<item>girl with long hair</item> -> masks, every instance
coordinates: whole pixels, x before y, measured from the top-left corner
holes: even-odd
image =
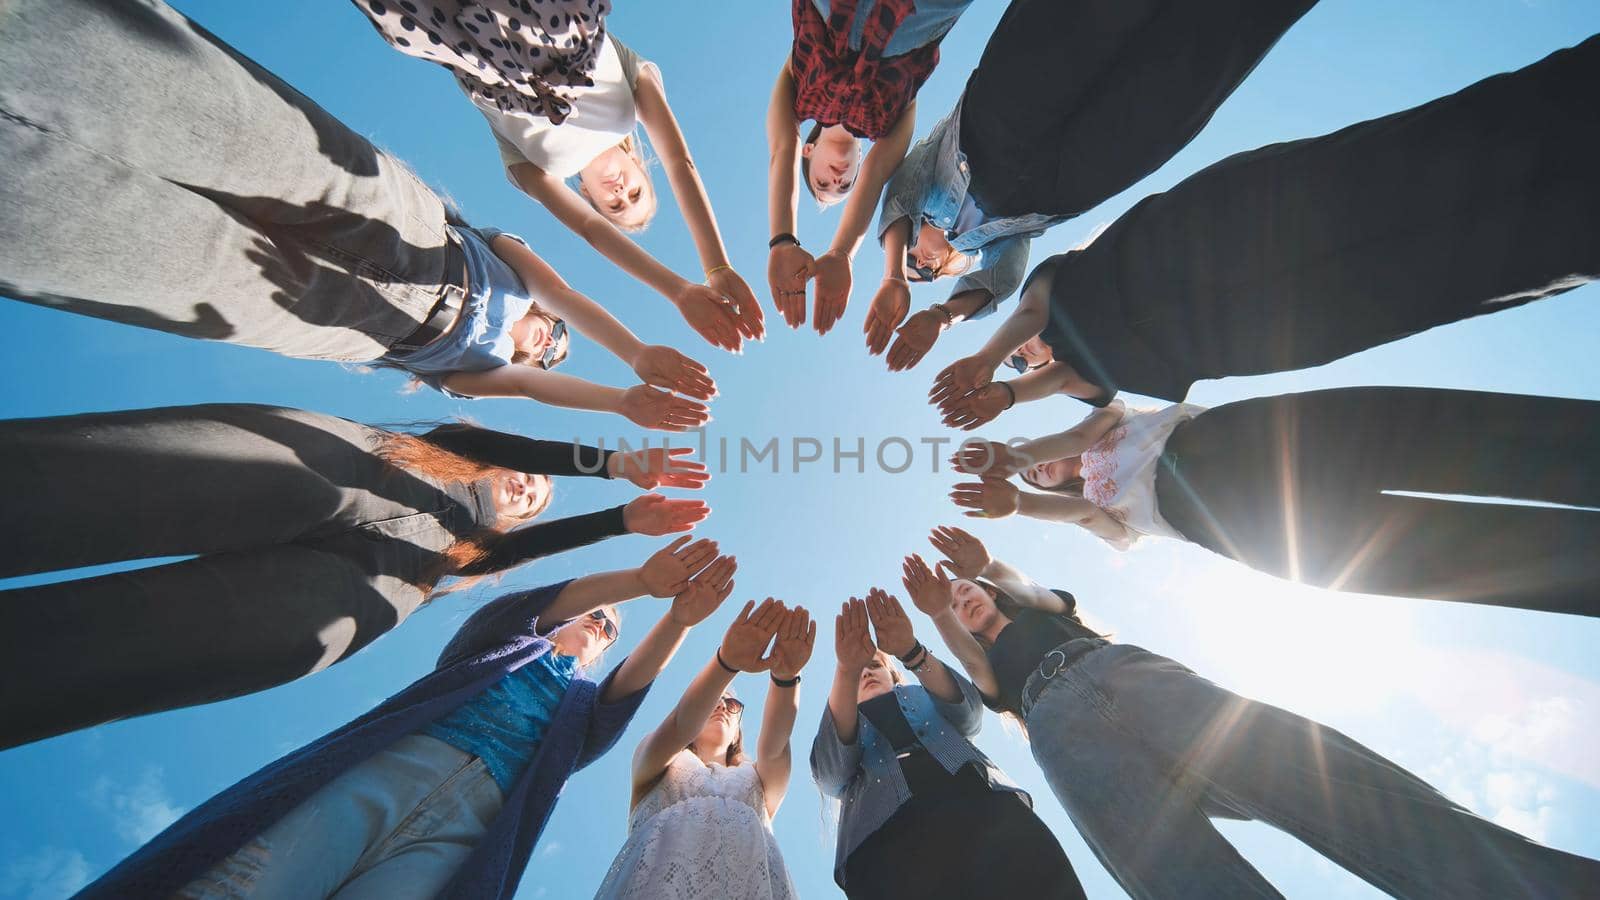
[[[0,102],[0,197],[0,294],[31,303],[186,336],[242,344],[294,357],[392,365],[461,396],[525,397],[559,406],[617,413],[644,427],[683,431],[704,423],[715,386],[703,366],[668,347],[647,345],[573,288],[520,241],[492,229],[475,230],[447,212],[445,203],[404,166],[295,90],[163,3],[22,0],[0,10],[0,82],[7,86]],[[643,383],[625,390],[547,371],[566,355],[568,323],[627,362]]]
[[[866,233],[884,184],[904,157],[915,126],[916,94],[939,62],[939,44],[973,0],[792,0],[793,42],[773,89],[765,123],[769,150],[768,196],[770,229],[768,280],[776,308],[793,329],[806,322],[806,280],[817,277],[817,308],[812,321],[819,334],[828,332],[844,311],[850,290],[850,263]],[[813,259],[796,238],[797,181],[823,206],[846,203],[829,249]],[[814,124],[802,139],[801,126],[809,120]],[[863,157],[861,141],[873,142]]]
[[[1518,70],[1490,77],[1429,103],[1316,137],[1267,146],[1229,157],[1136,204],[1088,245],[1044,261],[1030,276],[1017,310],[978,352],[942,370],[929,397],[937,403],[978,391],[1022,342],[1039,335],[1052,349],[1066,392],[1098,407],[1122,390],[1179,403],[1198,380],[1298,370],[1319,365],[1435,327],[1556,296],[1600,276],[1600,185],[1593,162],[1600,154],[1600,40],[1600,34]]]
[[[637,748],[632,765],[633,791],[628,837],[597,893],[597,898],[662,897],[725,897],[746,900],[780,900],[797,896],[770,825],[786,793],[791,773],[790,737],[798,707],[800,674],[813,649],[817,629],[804,607],[789,608],[770,597],[759,605],[749,601],[729,627],[719,648],[690,684],[672,712]],[[744,703],[731,692],[730,683],[739,672],[768,672],[771,680],[753,758],[745,756],[742,726]]]
[[[657,552],[637,568],[591,575],[500,597],[473,613],[445,647],[434,670],[364,715],[259,770],[187,814],[83,891],[83,898],[174,897],[208,900],[248,896],[310,898],[511,898],[567,779],[608,752],[624,731],[653,683],[692,628],[716,610],[729,594],[736,562],[717,555],[714,542],[684,536]],[[620,636],[619,606],[640,596],[671,598],[670,606],[628,657],[598,683],[592,673],[600,656]]]
[[[555,0],[535,6],[503,0],[431,2],[416,10],[389,1],[352,0],[392,48],[450,69],[470,101],[487,118],[509,180],[612,262],[671,301],[691,326],[712,344],[732,352],[764,334],[763,311],[747,284],[731,267],[711,206],[679,125],[668,105],[660,69],[617,40],[605,25],[611,3],[588,0]],[[660,262],[623,233],[643,231],[654,216],[659,202],[637,135],[641,124],[660,160],[698,252],[706,282],[687,280]]]
[[[1134,898],[1279,897],[1278,891],[1210,824],[1213,817],[1254,820],[1277,827],[1391,896],[1407,898],[1579,897],[1600,877],[1600,862],[1539,845],[1456,804],[1428,784],[1344,734],[1303,717],[1232,693],[1175,662],[1132,645],[1111,642],[1080,622],[1072,594],[1045,589],[996,561],[978,540],[956,529],[942,529],[933,542],[950,560],[933,570],[918,556],[907,557],[904,581],[916,607],[933,618],[941,635],[988,703],[1023,720],[1033,757],[1086,843],[1120,886]]]
[[[0,481],[13,510],[0,526],[0,578],[37,574],[102,564],[193,555],[189,560],[0,591],[0,675],[14,683],[48,684],[48,690],[10,691],[0,703],[0,748],[123,718],[224,699],[266,689],[336,664],[404,621],[450,580],[500,573],[531,560],[625,533],[660,535],[690,530],[710,513],[705,503],[646,494],[620,507],[545,523],[527,524],[549,505],[555,476],[625,477],[642,488],[699,488],[708,479],[703,465],[665,448],[622,453],[450,424],[417,436],[305,411],[247,404],[211,404],[0,422]]]
[[[852,900],[885,900],[904,897],[957,900],[979,896],[1031,898],[1084,898],[1084,892],[1058,840],[1031,810],[1031,799],[971,742],[981,727],[982,704],[975,686],[935,657],[914,635],[912,623],[896,597],[874,587],[864,601],[851,597],[834,621],[837,670],[811,754],[812,773],[823,793],[841,800],[834,879]],[[917,675],[919,685],[909,684],[896,659]]]
[[[1147,534],[1187,540],[1272,575],[1336,590],[1475,603],[1593,616],[1600,615],[1600,575],[1591,558],[1600,536],[1600,401],[1422,388],[1355,387],[1247,399],[1208,409],[1184,403],[1160,409],[1126,409],[1118,399],[1064,432],[1012,446],[991,443],[966,446],[955,456],[958,467],[983,479],[956,485],[951,499],[974,515],[998,517],[1014,514],[1079,525],[1122,550]],[[1039,492],[1022,491],[1006,479],[1014,474]]]
[[[885,272],[863,325],[870,354],[885,352],[892,372],[915,367],[948,327],[989,314],[1024,282],[1031,241],[1053,225],[1086,212],[1148,175],[1188,144],[1279,39],[1316,0],[1229,0],[1204,4],[1135,0],[1011,0],[954,109],[908,153],[887,186],[877,232],[885,257]],[[910,280],[928,281],[957,276],[949,300],[910,315]]]

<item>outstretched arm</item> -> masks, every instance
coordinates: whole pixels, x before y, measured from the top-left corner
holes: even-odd
[[[771,669],[772,682],[768,686],[762,725],[756,746],[755,766],[762,783],[764,797],[769,817],[775,815],[786,793],[792,768],[791,737],[799,703],[800,685],[780,686],[776,681],[790,681],[798,678],[814,647],[816,628],[805,608],[797,607],[787,612],[775,636]]]
[[[513,364],[482,371],[449,373],[441,382],[450,390],[469,397],[511,397],[532,399],[555,406],[621,414],[642,427],[668,431],[686,431],[710,421],[709,409],[697,400],[677,396],[643,384],[626,389],[599,385],[583,379],[525,365]]]
[[[870,226],[884,187],[904,159],[914,130],[916,104],[913,100],[888,134],[873,142],[862,163],[852,190],[846,201],[829,252],[840,252],[853,259]]]
[[[707,194],[677,119],[671,110],[655,67],[647,66],[640,72],[635,89],[637,113],[663,166],[681,214],[695,243],[702,269],[711,287],[733,302],[737,310],[736,325],[743,338],[759,339],[764,335],[763,315],[759,304],[745,282],[733,271]]]
[[[982,647],[957,619],[953,607],[952,581],[943,570],[930,568],[920,555],[905,557],[903,568],[903,583],[917,608],[930,616],[949,650],[984,697],[998,698],[1000,690],[998,680]]]

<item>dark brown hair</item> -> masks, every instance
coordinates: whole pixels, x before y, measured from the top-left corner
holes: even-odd
[[[746,759],[742,744],[742,736],[743,716],[741,712],[735,735],[724,755],[723,765],[727,767],[733,767],[743,764]],[[695,743],[691,741],[684,749],[692,751]],[[724,692],[723,697],[733,696]]]
[[[1028,469],[1024,469],[1021,473],[1022,480],[1032,487],[1042,491],[1056,493],[1078,498],[1083,498],[1084,479],[1080,475],[1070,479],[1060,485],[1053,487],[1047,487],[1040,484],[1030,476]]]
[[[809,156],[801,155],[800,164],[801,179],[806,189],[818,203],[823,203],[822,198],[818,196],[809,178],[810,164]],[[804,139],[803,145],[815,145],[822,133],[824,126],[820,123],[814,123],[812,128]]]

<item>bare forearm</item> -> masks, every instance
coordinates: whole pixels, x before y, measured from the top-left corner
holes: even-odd
[[[996,368],[1028,340],[1042,332],[1048,321],[1048,313],[1036,284],[1031,284],[1018,306],[1006,320],[991,336],[979,353],[980,357]]]
[[[913,101],[888,134],[873,143],[861,165],[856,182],[846,203],[830,249],[842,251],[853,257],[869,228],[885,185],[902,162],[910,142],[910,138],[915,119],[915,102]]]
[[[756,749],[757,762],[776,762],[787,758],[793,728],[799,705],[799,685],[786,688],[769,683],[764,708],[762,725]]]
[[[952,315],[954,322],[960,322],[970,318],[989,303],[993,296],[986,291],[976,290],[970,290],[954,295],[943,303],[945,307]]]
[[[624,392],[620,389],[591,382],[581,378],[538,369],[527,365],[509,365],[481,372],[453,373],[444,379],[445,386],[459,393],[476,397],[521,397],[560,407],[601,412],[618,412],[622,407]]]
[[[598,343],[626,363],[631,363],[645,345],[630,329],[599,304],[577,291],[569,289],[555,298],[556,302],[546,303],[551,310],[568,322],[569,326]]]
[[[586,614],[603,606],[635,599],[648,593],[639,568],[633,568],[583,576],[568,583],[546,609],[543,617],[551,621],[566,621]]]
[[[938,700],[948,703],[960,703],[962,699],[960,688],[946,665],[929,651],[927,662],[915,673],[923,687]]]
[[[837,666],[827,703],[829,714],[832,719],[836,733],[843,744],[854,744],[858,733],[858,711],[860,670],[844,666]]]
[[[909,219],[903,218],[894,223],[884,232],[883,249],[885,260],[885,277],[903,279],[905,275],[904,265],[906,249],[909,242],[911,224]]]
[[[1019,570],[999,559],[991,559],[982,574],[1008,595],[1025,605],[1057,612],[1065,611],[1062,601],[1046,588],[1034,581]]]
[[[618,669],[601,697],[601,702],[610,703],[627,697],[649,685],[664,669],[682,643],[689,629],[672,621],[670,616],[665,616],[655,624]]]
[[[800,140],[793,112],[794,96],[794,83],[786,60],[780,72],[769,101],[766,126],[769,149],[768,194],[769,216],[769,236],[795,232],[798,197],[798,168]]]
[[[999,694],[998,681],[982,647],[977,641],[961,624],[952,610],[934,617],[935,624],[946,645],[965,671],[969,678],[982,694],[996,698]]]
[[[1008,382],[1014,393],[1018,403],[1031,402],[1041,400],[1060,392],[1073,375],[1072,368],[1063,363],[1051,362],[1039,368],[1027,372]]]
[[[663,724],[664,741],[674,747],[682,747],[695,739],[716,707],[735,674],[726,670],[714,658],[705,664],[689,685],[679,702]]]
[[[1018,513],[1034,518],[1077,525],[1102,538],[1115,540],[1126,536],[1126,528],[1101,509],[1086,499],[1056,494],[1040,494],[1029,492],[1020,492]]]

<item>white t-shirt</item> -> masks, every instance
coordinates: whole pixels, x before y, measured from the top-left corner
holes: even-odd
[[[486,101],[474,99],[474,104],[489,122],[498,144],[505,167],[528,161],[552,176],[563,178],[575,175],[598,155],[621,142],[636,126],[637,118],[634,94],[640,72],[646,67],[655,70],[654,64],[646,61],[608,34],[597,58],[591,87],[562,87],[562,95],[570,99],[573,110],[561,125],[553,125],[548,118],[513,114],[499,110]]]
[[[1181,403],[1161,409],[1127,409],[1119,423],[1080,457],[1084,498],[1108,513],[1125,527],[1127,533],[1118,539],[1105,538],[1116,549],[1127,549],[1142,536],[1155,535],[1187,540],[1160,514],[1155,488],[1158,463],[1169,437],[1177,426],[1203,412],[1203,407]]]

